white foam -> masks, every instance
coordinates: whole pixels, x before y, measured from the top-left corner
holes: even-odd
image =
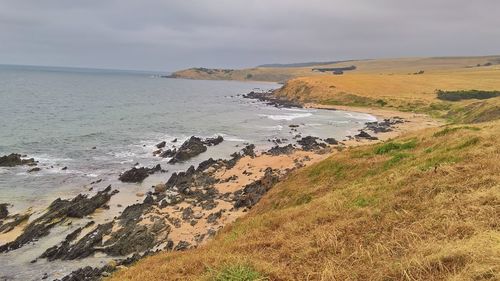
[[[41,155],[28,156],[27,158],[33,157],[34,159],[42,164],[54,164],[62,162],[74,161],[70,158],[61,158],[53,157],[49,155],[45,154],[41,154]]]
[[[259,114],[259,116],[261,116],[266,117],[272,120],[278,121],[283,120],[290,121],[299,118],[306,118],[311,116],[314,114],[307,112],[309,113],[299,113],[284,115],[277,115]]]
[[[278,125],[274,126],[263,126],[262,128],[273,131],[280,131],[284,128],[282,127],[284,126]]]
[[[364,120],[368,122],[372,122],[377,121],[377,118],[374,116],[369,114],[361,113],[353,113],[345,112],[345,115],[350,118],[360,120]]]
[[[225,135],[224,140],[231,142],[247,142],[247,140],[236,137],[227,136],[227,138]]]

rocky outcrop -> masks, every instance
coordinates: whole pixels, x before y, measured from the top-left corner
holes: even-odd
[[[74,271],[69,274],[61,279],[56,281],[97,281],[102,280],[102,278],[111,276],[111,273],[122,267],[129,266],[136,262],[140,259],[150,255],[154,252],[147,251],[143,255],[135,254],[130,257],[120,260],[113,261],[100,268],[87,266]]]
[[[245,186],[242,190],[235,192],[234,207],[237,208],[247,207],[249,208],[256,204],[266,192],[274,186],[278,182],[279,178],[271,168],[267,168],[263,177],[256,181]]]
[[[103,224],[97,226],[76,242],[72,242],[78,236],[82,229],[78,229],[68,235],[64,241],[59,245],[49,248],[42,254],[41,258],[47,258],[49,261],[57,259],[66,260],[72,260],[85,258],[97,252],[105,253],[111,256],[125,256],[134,253],[141,253],[151,249],[160,243],[165,241],[170,230],[169,226],[162,220],[155,221],[155,223],[146,225],[138,223],[143,215],[148,213],[154,202],[153,198],[148,196],[146,200],[142,203],[129,206],[122,213],[115,221]],[[107,239],[103,240],[106,235]]]
[[[25,214],[17,214],[5,217],[1,222],[0,220],[0,233],[6,233],[12,230],[19,225],[24,222],[28,220],[31,214],[27,213]]]
[[[163,141],[159,143],[155,146],[158,148],[158,149],[163,148],[166,146],[166,141]]]
[[[378,140],[378,138],[374,136],[372,136],[363,130],[361,130],[359,134],[358,134],[354,136],[358,139],[360,139],[377,140]]]
[[[275,146],[268,150],[266,153],[267,154],[275,156],[281,155],[285,154],[286,155],[290,154],[294,152],[295,148],[292,144],[288,144],[287,146]]]
[[[278,98],[274,96],[272,91],[266,92],[255,92],[254,91],[242,96],[245,98],[251,99],[255,99],[265,103],[268,105],[274,106],[280,108],[302,108],[301,104],[297,102],[285,99]]]
[[[65,200],[58,198],[52,202],[45,213],[27,225],[24,229],[22,234],[13,241],[0,246],[0,252],[5,252],[19,248],[28,243],[48,235],[53,227],[61,223],[68,218],[81,218],[94,212],[98,208],[104,206],[117,191],[111,191],[111,186],[109,186],[104,190],[99,192],[92,197],[80,194],[71,200]]]
[[[204,141],[197,137],[192,136],[192,137],[183,143],[180,148],[176,151],[169,163],[174,164],[179,162],[183,162],[204,152],[208,149],[207,148]]]
[[[27,165],[32,166],[37,165],[37,160],[36,162],[33,158],[25,159],[21,158],[24,156],[18,154],[13,153],[9,155],[5,155],[1,157],[0,158],[0,167],[12,167],[22,165]]]
[[[9,213],[8,208],[8,204],[4,203],[3,203],[1,204],[0,205],[0,219],[3,219],[7,217]]]
[[[169,162],[170,164],[174,164],[179,162],[183,162],[204,152],[207,150],[207,146],[214,146],[220,144],[224,140],[222,136],[218,136],[213,138],[209,138],[203,139],[193,136],[182,144],[180,148],[168,149],[164,151],[159,150],[154,152],[155,155],[158,155],[163,158],[172,158]],[[165,147],[162,141],[156,147],[161,148]],[[174,140],[177,141],[177,139]]]
[[[223,140],[224,140],[222,136],[216,136],[218,137],[211,138],[207,138],[201,142],[204,144],[208,146],[214,146],[219,144],[223,142]]]
[[[313,151],[321,149],[326,147],[326,144],[324,143],[319,143],[317,140],[320,138],[310,136],[306,136],[296,142],[301,145],[303,150],[309,151]]]
[[[324,142],[330,145],[337,145],[340,143],[334,138],[327,138],[323,140],[325,141]]]
[[[384,120],[380,122],[374,121],[376,122],[369,122],[365,123],[366,127],[365,126],[365,130],[369,130],[375,133],[379,133],[390,132],[395,125],[400,124],[405,122],[404,119],[398,117],[394,117],[392,118],[384,119]]]
[[[137,168],[134,167],[120,175],[119,180],[123,182],[133,183],[137,183],[141,182],[151,174],[162,170],[160,164],[159,164],[152,168],[147,168],[143,167]]]

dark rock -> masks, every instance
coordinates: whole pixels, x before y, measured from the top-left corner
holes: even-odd
[[[213,213],[209,215],[208,215],[207,219],[207,223],[214,223],[219,219],[221,218],[222,214],[222,210],[218,210],[220,211]]]
[[[255,146],[254,144],[250,144],[246,146],[242,149],[243,156],[249,156],[253,158],[256,156],[255,151]]]
[[[123,182],[137,183],[142,181],[151,174],[155,173],[156,172],[161,171],[161,168],[160,163],[153,168],[144,168],[146,167],[137,168],[133,167],[132,169],[125,172],[119,177],[119,180]]]
[[[204,161],[199,164],[196,170],[197,170],[197,172],[205,171],[206,170],[218,162],[212,158],[208,158],[210,159]]]
[[[193,216],[193,211],[191,207],[188,207],[184,209],[182,213],[182,219],[185,220],[190,220]]]
[[[0,167],[12,167],[20,165],[35,165],[38,163],[32,158],[26,159],[22,159],[23,156],[19,154],[12,153],[12,154],[0,157]]]
[[[98,208],[107,203],[111,197],[116,191],[111,192],[111,186],[109,186],[104,190],[99,192],[89,199],[87,195],[80,194],[71,200],[63,200],[59,198],[52,202],[45,213],[27,225],[24,229],[22,234],[13,241],[0,246],[0,252],[5,252],[19,248],[28,243],[48,235],[53,227],[61,223],[68,218],[82,218],[94,212]]]
[[[286,146],[281,147],[277,145],[278,146],[273,147],[266,152],[266,154],[272,155],[275,156],[286,154],[292,154],[295,149],[295,147],[291,144],[289,144]]]
[[[384,120],[380,122],[374,121],[376,122],[368,122],[364,124],[366,125],[365,129],[377,133],[389,132],[393,130],[394,129],[392,129],[395,125],[406,122],[404,120],[398,117],[397,117],[385,119]]]
[[[61,245],[52,247],[46,250],[40,257],[43,258],[47,258],[50,262],[57,259],[66,260],[71,260],[84,258],[88,257],[96,252],[94,246],[102,244],[103,236],[108,235],[111,231],[113,224],[108,222],[107,224],[99,225],[92,231],[87,234],[81,239],[73,245],[69,244],[82,232],[82,228],[77,229],[68,235]]]
[[[172,164],[185,161],[202,153],[206,151],[208,149],[207,148],[204,142],[200,138],[192,136],[191,138],[184,142],[181,146],[172,157],[172,159],[168,162]]]
[[[191,246],[192,245],[188,242],[184,241],[180,241],[175,247],[174,250],[177,251],[184,251],[190,248]]]
[[[373,136],[372,136],[366,132],[362,130],[361,130],[359,134],[355,135],[356,138],[362,138],[372,140],[378,140],[378,138]]]
[[[265,175],[259,180],[254,182],[247,185],[241,190],[235,193],[235,199],[234,208],[251,207],[257,203],[264,194],[278,182],[279,178],[273,171],[270,167],[265,170]]]
[[[175,138],[170,142],[175,143],[179,140],[176,138]]]
[[[31,214],[16,214],[14,215],[9,217],[5,217],[10,221],[6,222],[4,220],[3,225],[0,221],[0,233],[6,233],[12,230],[19,225],[29,219],[30,215]]]
[[[308,151],[312,151],[321,149],[326,147],[326,144],[317,142],[318,138],[317,137],[307,136],[297,141],[297,143],[301,145],[304,150]]]
[[[64,167],[60,170],[64,170],[63,171],[68,169],[68,167],[66,166]]]
[[[208,138],[204,140],[203,141],[204,144],[208,146],[214,146],[220,144],[224,140],[222,136],[218,136],[214,138]]]
[[[3,219],[7,217],[9,213],[8,208],[9,205],[5,203],[1,203],[3,204],[0,204],[0,219]],[[1,223],[0,225],[1,227]]]
[[[202,209],[205,210],[211,210],[217,207],[218,203],[217,201],[211,200],[206,200],[208,201],[203,201],[201,204]]]
[[[334,145],[338,145],[339,143],[336,139],[332,138],[328,138],[324,139],[324,142],[328,143],[326,144]]]
[[[258,100],[267,104],[273,106],[280,108],[302,108],[302,105],[298,102],[285,99],[277,97],[273,95],[273,91],[265,92],[257,92],[253,91],[243,96],[245,98]]]
[[[164,148],[166,145],[166,141],[163,141],[159,143],[155,146],[160,149],[160,148]]]
[[[159,154],[160,157],[164,158],[168,158],[172,157],[176,154],[177,150],[175,149],[168,149],[164,151]]]
[[[37,167],[30,169],[27,171],[28,173],[37,172],[41,170],[41,168]]]

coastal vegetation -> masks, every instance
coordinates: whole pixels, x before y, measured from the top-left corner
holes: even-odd
[[[183,252],[163,252],[140,261],[136,265],[116,272],[109,280],[399,280],[497,280],[500,276],[500,233],[498,223],[498,207],[500,203],[500,97],[491,94],[500,89],[499,70],[490,65],[484,66],[492,58],[481,58],[480,67],[463,67],[476,64],[474,59],[459,58],[455,59],[433,58],[417,60],[386,60],[379,62],[379,69],[386,63],[385,74],[369,72],[374,61],[363,62],[365,67],[358,66],[357,70],[343,76],[315,75],[291,79],[282,89],[275,92],[276,97],[298,102],[344,109],[423,113],[443,120],[444,125],[407,132],[381,143],[352,146],[334,153],[324,160],[293,172],[275,186],[244,216],[219,231],[215,238],[200,247]],[[411,64],[416,69],[426,69],[422,75],[413,75],[409,70]],[[433,66],[422,68],[422,63]]]

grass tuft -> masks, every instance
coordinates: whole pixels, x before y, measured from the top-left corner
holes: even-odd
[[[268,280],[268,278],[263,277],[259,272],[255,270],[251,267],[247,265],[235,264],[237,265],[228,265],[219,270],[209,270],[209,276],[208,280],[213,281],[259,281]]]
[[[377,154],[381,155],[396,151],[406,150],[415,148],[417,144],[417,140],[416,139],[412,139],[412,140],[405,142],[400,143],[398,142],[388,142],[377,147],[374,152]]]

